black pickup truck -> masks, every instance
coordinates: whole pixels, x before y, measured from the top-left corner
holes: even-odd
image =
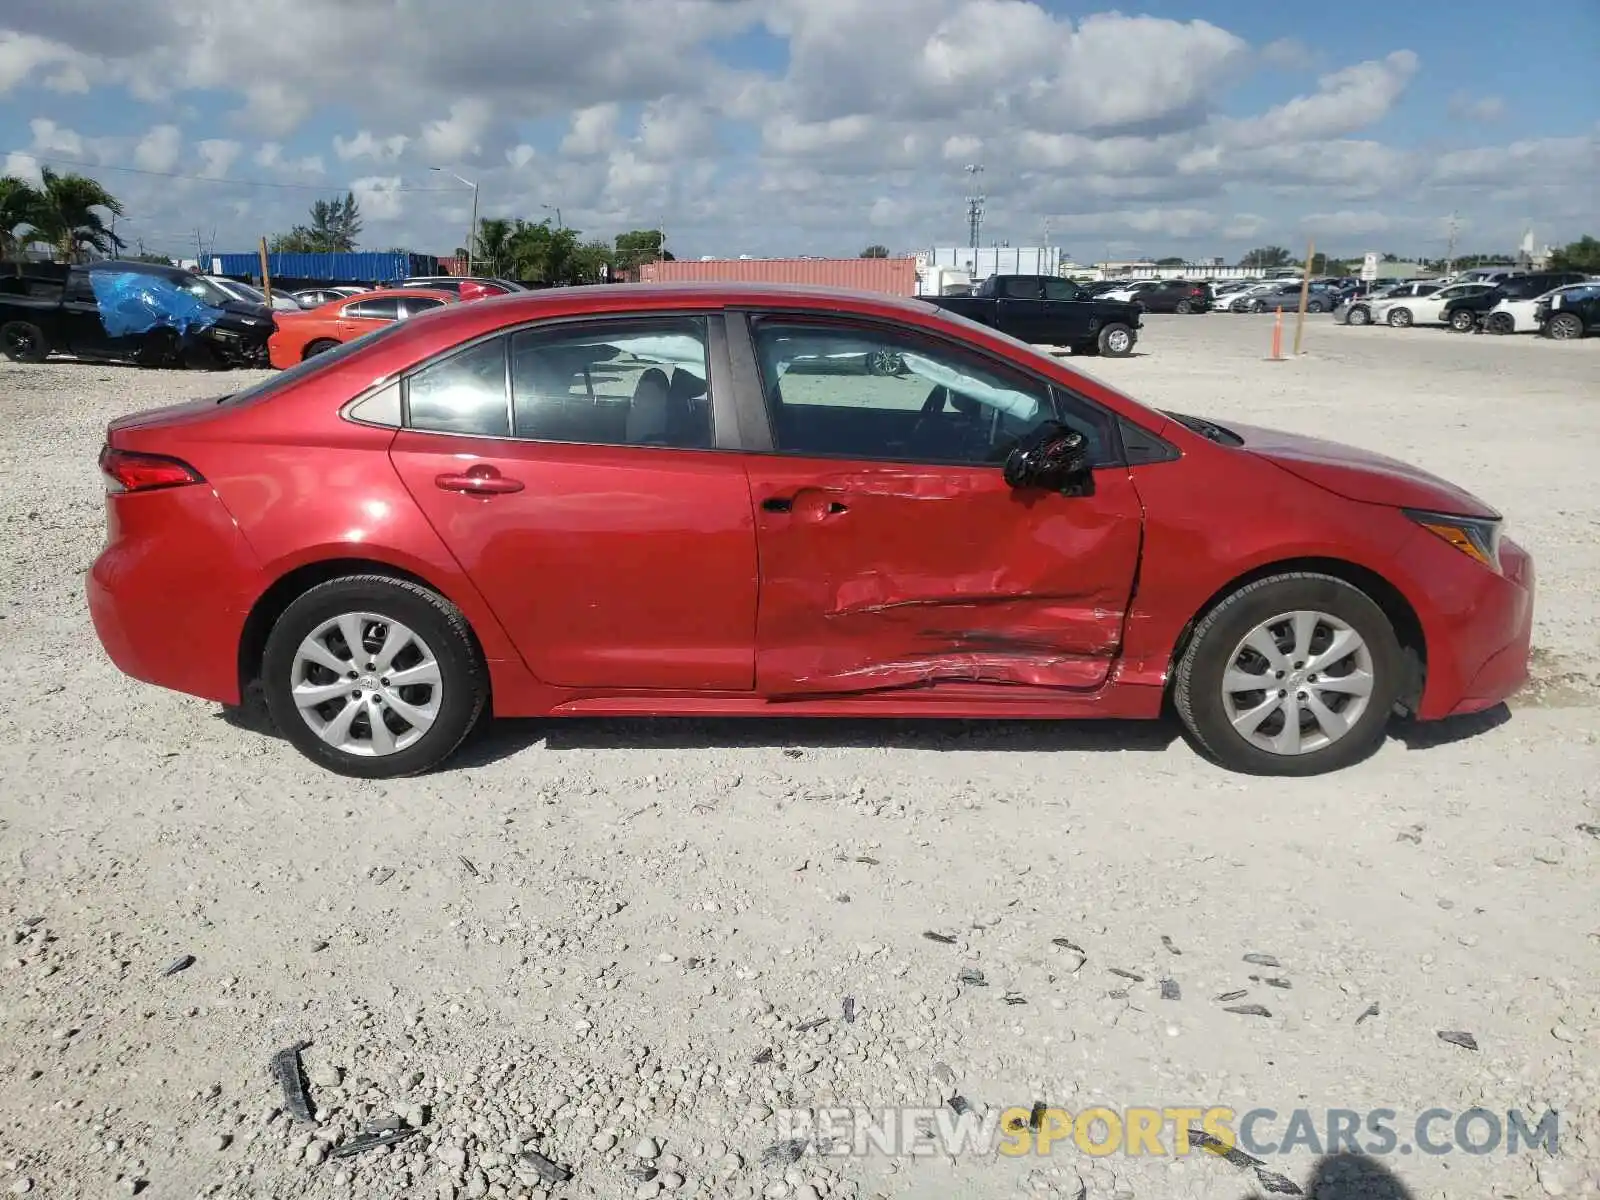
[[[1141,324],[1142,309],[1135,303],[1096,299],[1072,282],[1055,276],[1027,275],[994,275],[983,281],[969,296],[924,297],[928,302],[951,313],[991,327],[1031,344],[1069,347],[1076,354],[1101,354],[1119,358],[1132,354]]]
[[[267,340],[276,327],[269,307],[233,299],[205,278],[178,268],[140,262],[110,260],[69,267],[35,264],[0,266],[0,352],[13,361],[40,362],[54,352],[86,359],[129,361],[145,366],[267,366]]]

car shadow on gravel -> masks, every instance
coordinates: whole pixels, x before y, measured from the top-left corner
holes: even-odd
[[[1512,715],[1509,706],[1503,703],[1482,712],[1424,722],[1408,721],[1396,722],[1392,727],[1392,736],[1403,743],[1408,750],[1427,750],[1457,743],[1481,736],[1509,722]]]
[[[818,749],[888,748],[909,750],[966,751],[1162,753],[1181,735],[1172,720],[992,721],[872,718],[868,719],[768,717],[730,718],[629,718],[502,719],[483,724],[444,769],[483,766],[514,755],[541,741],[554,750],[644,749],[681,750],[780,748],[790,752]]]
[[[1301,1194],[1313,1200],[1414,1200],[1414,1193],[1402,1183],[1397,1176],[1376,1159],[1357,1153],[1339,1152],[1319,1159],[1305,1192],[1289,1192],[1287,1188],[1267,1186],[1267,1192],[1283,1194]],[[1260,1200],[1261,1190],[1253,1189],[1240,1200]]]

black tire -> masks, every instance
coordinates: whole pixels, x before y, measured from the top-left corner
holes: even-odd
[[[1387,322],[1392,328],[1407,328],[1412,326],[1412,312],[1406,307],[1397,307],[1389,312]]]
[[[175,364],[180,358],[180,340],[176,331],[170,328],[157,328],[145,335],[133,356],[134,364],[142,368],[160,368]]]
[[[1365,326],[1371,323],[1370,310],[1364,306],[1352,307],[1347,315],[1347,324],[1355,326]]]
[[[1310,313],[1320,314],[1327,310],[1325,304],[1321,299],[1313,299],[1307,301],[1307,312]]]
[[[1256,299],[1249,302],[1248,311],[1257,314],[1265,312],[1266,308],[1265,300]]]
[[[1174,706],[1193,740],[1205,755],[1230,770],[1256,775],[1309,776],[1340,769],[1368,757],[1383,741],[1387,724],[1405,684],[1405,658],[1391,623],[1378,605],[1361,590],[1335,576],[1295,571],[1258,580],[1235,591],[1202,617],[1174,670]],[[1333,616],[1358,633],[1371,653],[1373,685],[1365,711],[1342,737],[1319,749],[1293,755],[1279,754],[1260,748],[1232,728],[1221,695],[1222,680],[1237,646],[1255,627],[1277,615],[1309,610]]]
[[[336,348],[340,343],[333,339],[318,339],[308,344],[303,350],[303,359],[308,359]]]
[[[1100,354],[1107,357],[1127,357],[1132,354],[1136,339],[1132,329],[1124,323],[1114,322],[1106,325],[1099,331],[1096,341],[1097,348]]]
[[[1498,313],[1491,313],[1487,319],[1485,327],[1489,333],[1500,335],[1509,335],[1515,333],[1515,318],[1509,313],[1502,312]]]
[[[1456,309],[1450,314],[1449,323],[1451,330],[1458,332],[1471,332],[1476,324],[1476,318],[1472,311],[1464,309]]]
[[[8,359],[14,362],[29,363],[42,363],[50,352],[50,346],[42,329],[30,322],[20,321],[10,321],[0,327],[0,348]]]
[[[1176,308],[1176,313],[1186,315],[1190,314],[1195,310],[1192,304],[1188,299],[1178,301]]]
[[[1580,318],[1571,313],[1556,313],[1546,322],[1545,329],[1547,336],[1557,340],[1575,340],[1583,337],[1583,324]]]
[[[272,627],[263,655],[262,681],[267,707],[278,730],[309,759],[338,774],[364,778],[392,778],[419,774],[437,767],[452,755],[482,717],[488,698],[488,679],[465,617],[448,600],[422,585],[378,575],[340,577],[315,586],[292,602]],[[303,717],[292,696],[294,659],[301,642],[324,622],[347,613],[369,613],[401,623],[420,637],[438,662],[442,697],[434,723],[413,744],[385,755],[359,755],[325,743]]]

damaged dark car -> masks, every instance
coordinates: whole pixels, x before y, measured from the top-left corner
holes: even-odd
[[[38,363],[55,353],[90,360],[129,362],[148,367],[195,367],[214,368],[267,366],[267,341],[276,327],[269,307],[235,299],[204,278],[179,268],[139,262],[109,260],[78,266],[29,265],[0,274],[0,350],[13,362]]]

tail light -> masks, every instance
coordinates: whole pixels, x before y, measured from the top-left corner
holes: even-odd
[[[121,450],[105,445],[99,457],[99,466],[106,479],[107,493],[135,493],[184,486],[203,482],[203,477],[193,468],[179,459],[166,456]]]

